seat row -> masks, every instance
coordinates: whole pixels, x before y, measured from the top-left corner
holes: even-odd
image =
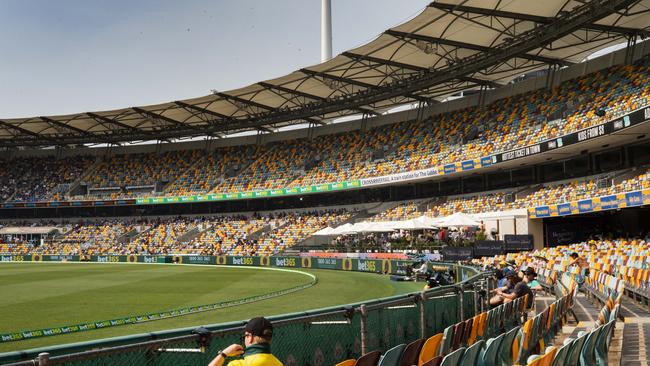
[[[534,350],[544,349],[545,345],[561,330],[566,314],[572,305],[572,294],[567,289],[564,296],[554,302],[542,312],[528,320],[525,306],[528,297],[517,298],[512,302],[504,304],[466,320],[449,326],[442,332],[425,339],[418,339],[408,344],[401,344],[390,349],[382,355],[380,351],[369,352],[358,359],[349,359],[337,364],[337,366],[490,366],[510,366],[528,358]]]

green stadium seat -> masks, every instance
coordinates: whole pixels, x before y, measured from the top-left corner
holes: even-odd
[[[502,334],[494,338],[491,338],[487,340],[485,348],[479,357],[479,366],[492,366],[497,365],[498,355],[498,351],[505,334]]]
[[[450,353],[443,358],[440,366],[458,366],[466,350],[465,346],[460,348]]]
[[[597,339],[603,328],[603,326],[600,326],[588,333],[580,354],[580,366],[592,366],[596,364],[595,349]]]
[[[498,359],[500,363],[499,364],[503,366],[511,366],[513,362],[512,357],[512,348],[513,342],[519,331],[520,327],[516,327],[505,333],[504,337],[499,347],[498,354]]]
[[[445,355],[451,351],[453,343],[454,337],[454,335],[455,325],[452,325],[448,327],[443,331],[443,336],[440,349],[439,351],[439,355]]]
[[[564,343],[557,351],[554,358],[553,359],[551,366],[564,366],[566,357],[571,347],[574,340],[570,338],[568,338],[569,341]]]
[[[603,328],[596,340],[595,348],[594,348],[596,360],[598,366],[608,366],[608,350],[609,346],[610,336],[614,328],[616,320],[613,319],[603,326]]]
[[[580,359],[580,354],[588,334],[584,332],[580,332],[577,338],[573,341],[570,349],[569,350],[565,359],[565,366],[578,366]]]
[[[465,353],[459,364],[461,366],[478,366],[479,362],[479,357],[485,345],[485,341],[479,340],[466,349]]]
[[[407,344],[401,344],[388,350],[380,359],[378,366],[398,366],[403,352]]]

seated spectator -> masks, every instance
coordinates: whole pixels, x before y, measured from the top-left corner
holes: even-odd
[[[537,275],[535,271],[532,267],[528,267],[524,273],[523,279],[516,284],[513,289],[510,293],[503,293],[502,295],[504,303],[507,303],[513,301],[518,298],[528,295],[528,300],[526,306],[527,310],[533,307],[534,301],[534,294],[529,285],[531,283],[534,281]]]
[[[539,282],[535,279],[533,279],[533,280],[527,283],[528,287],[535,293],[542,291],[543,291],[543,288]],[[526,276],[526,271],[522,270],[519,273],[520,278],[524,279]],[[533,269],[529,267],[528,269]]]
[[[212,361],[208,366],[220,366],[224,364],[226,358],[244,355],[242,360],[235,360],[228,363],[231,366],[282,366],[283,364],[272,354],[270,349],[273,330],[272,322],[262,317],[258,317],[250,320],[245,327],[243,339],[244,346],[237,344],[233,344],[221,351]]]
[[[578,253],[574,252],[569,256],[573,259],[572,260],[569,264],[569,266],[573,266],[574,265],[580,267],[581,271],[580,274],[580,278],[577,279],[577,282],[580,284],[584,283],[584,279],[589,275],[589,264],[585,258],[579,256]]]
[[[490,300],[490,306],[495,307],[504,303],[505,295],[510,294],[519,280],[519,278],[514,271],[508,270],[504,275],[507,281],[505,286],[499,287],[492,291],[496,293]]]

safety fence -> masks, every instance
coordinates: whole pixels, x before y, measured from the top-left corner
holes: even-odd
[[[468,319],[484,308],[482,292],[488,285],[488,276],[471,267],[447,264],[453,267],[460,282],[454,285],[440,287],[423,292],[397,296],[313,311],[270,317],[274,324],[273,351],[286,365],[330,365],[342,360],[357,357],[370,350],[385,350],[394,345],[439,333],[449,325]],[[209,326],[201,331],[191,328],[114,338],[106,340],[51,347],[20,352],[0,354],[0,364],[27,365],[161,365],[188,365],[207,364],[220,350],[233,343],[240,343],[245,322],[234,322]]]

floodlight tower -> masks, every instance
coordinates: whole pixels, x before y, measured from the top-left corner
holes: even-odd
[[[332,38],[331,15],[331,0],[321,0],[322,7],[321,18],[321,62],[326,62],[332,58]]]

